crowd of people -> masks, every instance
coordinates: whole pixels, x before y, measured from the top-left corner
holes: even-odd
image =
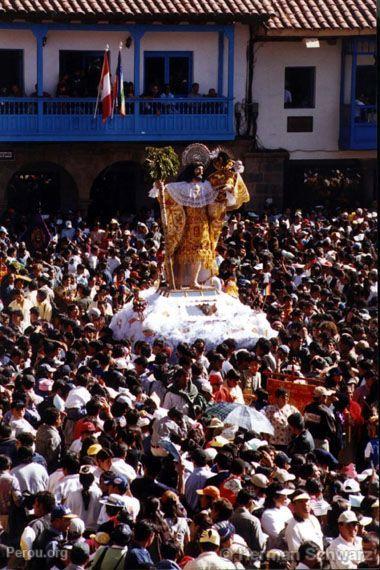
[[[107,226],[89,223],[79,213],[66,216],[44,216],[51,240],[42,250],[33,249],[26,239],[28,223],[11,211],[3,215],[0,230],[0,568],[121,570],[146,569],[227,570],[231,568],[346,569],[379,567],[379,443],[378,436],[376,212],[365,209],[331,212],[316,208],[313,212],[237,213],[226,219],[217,251],[221,287],[254,309],[264,312],[278,335],[270,340],[261,337],[254,346],[238,346],[232,337],[211,348],[205,338],[173,346],[169,339],[147,336],[146,341],[114,340],[109,325],[114,314],[133,298],[139,311],[139,291],[164,283],[164,241],[160,225],[148,209],[138,216],[111,220]],[[274,434],[250,432],[227,422],[220,412],[227,404],[247,402],[271,422]],[[317,378],[311,401],[301,410],[292,403],[292,393],[280,386],[270,398],[266,386],[273,375],[301,384]]]
[[[58,98],[65,97],[79,98],[84,97],[96,97],[98,92],[98,87],[101,68],[95,67],[93,71],[91,67],[86,73],[84,70],[78,69],[71,73],[64,73],[59,80],[57,86],[54,96]],[[200,90],[200,84],[196,82],[189,86],[185,80],[179,89],[174,89],[168,84],[160,85],[154,82],[150,84],[146,90],[141,94],[141,97],[148,98],[159,98],[164,99],[177,97],[202,98],[200,97],[214,98],[219,96],[214,88],[210,88],[207,93],[202,94]],[[7,85],[0,86],[0,97],[27,97],[18,83],[11,83]],[[127,99],[135,97],[134,83],[125,81],[123,85],[125,98]],[[35,90],[28,96],[33,97],[37,97],[37,85],[35,85]],[[43,97],[52,97],[50,93],[44,92]]]

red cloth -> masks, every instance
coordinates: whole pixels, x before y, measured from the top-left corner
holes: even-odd
[[[233,403],[234,399],[231,395],[229,391],[226,387],[222,386],[218,391],[214,393],[213,397],[215,402],[224,402]]]

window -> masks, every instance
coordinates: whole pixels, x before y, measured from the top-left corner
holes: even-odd
[[[315,67],[285,67],[285,80],[284,103],[284,108],[314,108],[315,104]]]
[[[313,132],[313,116],[287,116],[287,132]]]
[[[0,96],[24,96],[23,62],[23,50],[16,50],[0,49],[0,68],[1,72],[0,77]]]
[[[377,84],[376,77],[376,65],[358,65],[356,69],[356,99],[367,105],[374,105],[376,102],[376,88]]]
[[[59,61],[59,83],[58,90],[62,89],[62,92],[57,92],[57,96],[68,95],[75,97],[96,97],[99,83],[104,54],[100,51],[71,51],[61,50]]]
[[[157,86],[159,92],[162,92],[164,85],[169,85],[171,94],[179,96],[186,96],[189,92],[192,81],[192,64],[193,56],[192,52],[145,52],[144,57],[144,94],[152,94],[152,86]]]

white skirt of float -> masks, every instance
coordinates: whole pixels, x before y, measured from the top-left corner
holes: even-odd
[[[171,290],[151,288],[140,292],[141,297],[146,300],[147,304],[146,308],[142,314],[134,312],[132,302],[127,303],[111,320],[110,327],[116,340],[130,339],[133,343],[140,339],[151,343],[157,338],[161,338],[174,347],[180,342],[192,343],[198,338],[205,339],[208,348],[212,348],[227,338],[233,338],[240,347],[252,345],[261,337],[269,339],[277,336],[277,332],[273,330],[267,320],[264,312],[253,310],[235,298],[214,288],[199,290],[189,289]]]

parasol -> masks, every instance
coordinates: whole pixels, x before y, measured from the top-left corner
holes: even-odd
[[[274,435],[273,427],[265,415],[258,411],[254,408],[243,404],[237,404],[235,408],[225,417],[224,422],[236,425],[251,432],[268,434],[270,435]]]

